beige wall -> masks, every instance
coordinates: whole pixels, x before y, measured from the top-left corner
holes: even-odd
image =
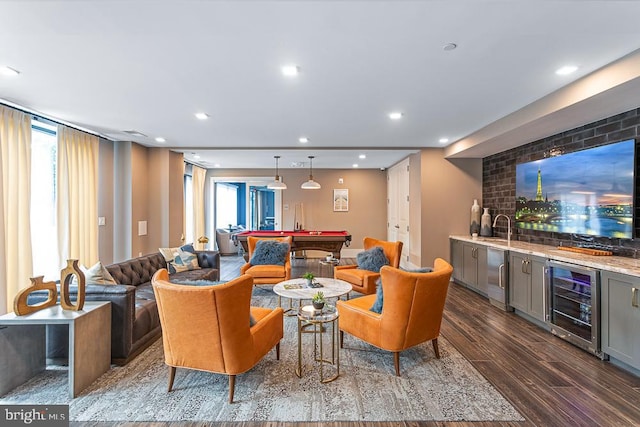
[[[131,211],[132,215],[131,230],[131,252],[133,257],[148,253],[149,241],[149,234],[141,236],[138,235],[138,231],[139,221],[147,221],[147,228],[149,233],[149,196],[150,192],[157,192],[156,188],[150,184],[148,177],[148,173],[149,167],[147,154],[148,148],[136,144],[132,144],[131,158],[132,162],[131,176],[132,180],[132,190]]]
[[[114,242],[113,238],[114,232],[114,147],[112,142],[100,138],[99,149],[98,176],[99,183],[98,200],[98,217],[105,217],[105,225],[98,227],[99,260],[105,265],[113,263],[114,247]]]
[[[449,243],[448,236],[452,234],[465,234],[469,233],[470,209],[474,199],[478,199],[481,203],[482,187],[482,159],[456,159],[448,160],[444,158],[444,150],[435,148],[421,150],[421,201],[420,205],[421,213],[421,248],[422,266],[432,265],[436,256],[449,260]]]
[[[169,196],[168,204],[167,208],[168,212],[168,240],[167,244],[171,247],[177,246],[183,243],[182,238],[184,231],[184,172],[184,161],[183,154],[170,151],[169,154],[168,170],[165,172],[169,178],[168,186]]]
[[[130,153],[130,161],[125,154],[119,166],[119,156],[114,155],[111,177],[102,161],[110,156],[108,147],[101,148],[101,182],[100,215],[109,218],[109,199],[103,195],[104,181],[114,181],[114,174],[126,174],[127,168],[130,176],[118,177],[116,188],[124,187],[125,202],[119,201],[123,198],[115,194],[114,223],[128,224],[126,232],[131,234],[130,256],[155,252],[159,246],[176,246],[182,243],[180,239],[183,232],[183,179],[184,167],[182,154],[159,148],[146,148],[135,144],[125,143],[119,148]],[[482,159],[444,159],[444,149],[423,149],[420,153],[410,157],[410,210],[411,264],[423,266],[432,265],[434,257],[449,259],[449,234],[468,234],[470,207],[474,198],[481,199]],[[319,191],[303,190],[299,187],[308,177],[308,171],[301,169],[284,169],[280,172],[289,189],[282,191],[283,223],[281,229],[292,229],[294,225],[294,208],[296,203],[303,203],[305,214],[305,229],[346,230],[352,234],[352,245],[343,251],[343,256],[353,256],[362,249],[362,239],[367,236],[385,239],[387,235],[387,174],[383,171],[367,169],[343,170],[314,169],[314,178],[323,186]],[[253,170],[236,170],[212,169],[207,172],[206,202],[209,207],[211,177],[272,177],[273,171],[269,169]],[[350,204],[348,212],[333,212],[333,189],[349,188]],[[116,241],[117,226],[109,237],[109,227],[100,228],[101,245],[101,259],[109,263],[109,242],[104,240]],[[148,236],[138,236],[138,223],[146,219],[148,227]],[[125,259],[114,252],[114,261]],[[215,236],[209,229],[206,235]],[[341,177],[344,184],[337,183]]]
[[[303,190],[299,186],[308,179],[308,171],[301,169],[281,169],[280,174],[288,188],[282,192],[283,222],[281,229],[294,229],[294,209],[296,203],[303,203],[305,217],[304,228],[312,230],[348,230],[352,236],[351,250],[343,251],[343,256],[351,256],[362,249],[362,241],[365,236],[386,239],[386,172],[377,170],[336,170],[324,169],[314,170],[314,179],[321,184],[322,188],[318,190]],[[272,177],[273,170],[235,170],[213,169],[208,171],[208,177]],[[333,212],[333,189],[349,189],[349,212]],[[338,183],[339,178],[343,178],[343,184]]]
[[[104,141],[100,149],[100,178],[99,215],[106,217],[106,225],[99,228],[99,253],[101,261],[105,264],[117,262],[144,254],[156,252],[159,247],[180,245],[183,227],[183,180],[184,170],[183,155],[163,148],[147,148],[131,142],[112,142]],[[138,236],[138,221],[147,221],[147,235]]]

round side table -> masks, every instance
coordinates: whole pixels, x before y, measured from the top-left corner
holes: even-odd
[[[340,259],[333,258],[329,260],[325,259],[319,259],[319,275],[322,277],[327,277],[334,278],[334,267],[340,264]],[[329,274],[324,274],[326,269]]]
[[[335,306],[325,304],[323,310],[317,310],[311,305],[303,306],[298,309],[298,364],[296,370],[296,375],[302,378],[302,341],[303,327],[307,325],[313,325],[313,331],[314,360],[319,363],[320,383],[326,383],[331,382],[338,378],[340,365],[339,360],[339,337],[338,339],[339,327],[338,322],[339,314]],[[331,349],[330,360],[324,353],[324,338],[325,332],[330,333],[331,341]],[[325,378],[325,365],[332,365],[335,369],[334,374]]]

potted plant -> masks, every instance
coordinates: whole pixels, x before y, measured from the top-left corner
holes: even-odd
[[[325,302],[325,298],[324,297],[323,292],[319,291],[312,297],[312,301],[313,307],[317,310],[322,310],[324,306]]]
[[[307,280],[306,281],[308,286],[311,287],[314,278],[315,278],[314,274],[310,272],[305,272],[302,277]]]

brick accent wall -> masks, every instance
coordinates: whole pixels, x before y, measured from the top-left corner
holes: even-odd
[[[610,250],[617,255],[631,257],[640,257],[640,202],[639,198],[640,188],[640,174],[637,161],[640,154],[640,108],[632,110],[545,138],[483,159],[483,178],[482,195],[483,207],[489,207],[493,219],[498,213],[508,214],[513,222],[515,215],[515,180],[516,164],[537,160],[547,157],[558,151],[564,154],[584,149],[636,138],[636,193],[634,221],[634,239],[621,239],[519,229],[513,227],[513,240],[556,246],[577,246]],[[494,231],[497,237],[506,238],[507,224],[505,220],[500,219]]]

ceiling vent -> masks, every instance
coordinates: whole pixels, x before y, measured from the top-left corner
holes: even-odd
[[[134,130],[127,130],[123,132],[132,136],[140,137],[144,137],[144,138],[148,137],[148,136],[138,131]]]

